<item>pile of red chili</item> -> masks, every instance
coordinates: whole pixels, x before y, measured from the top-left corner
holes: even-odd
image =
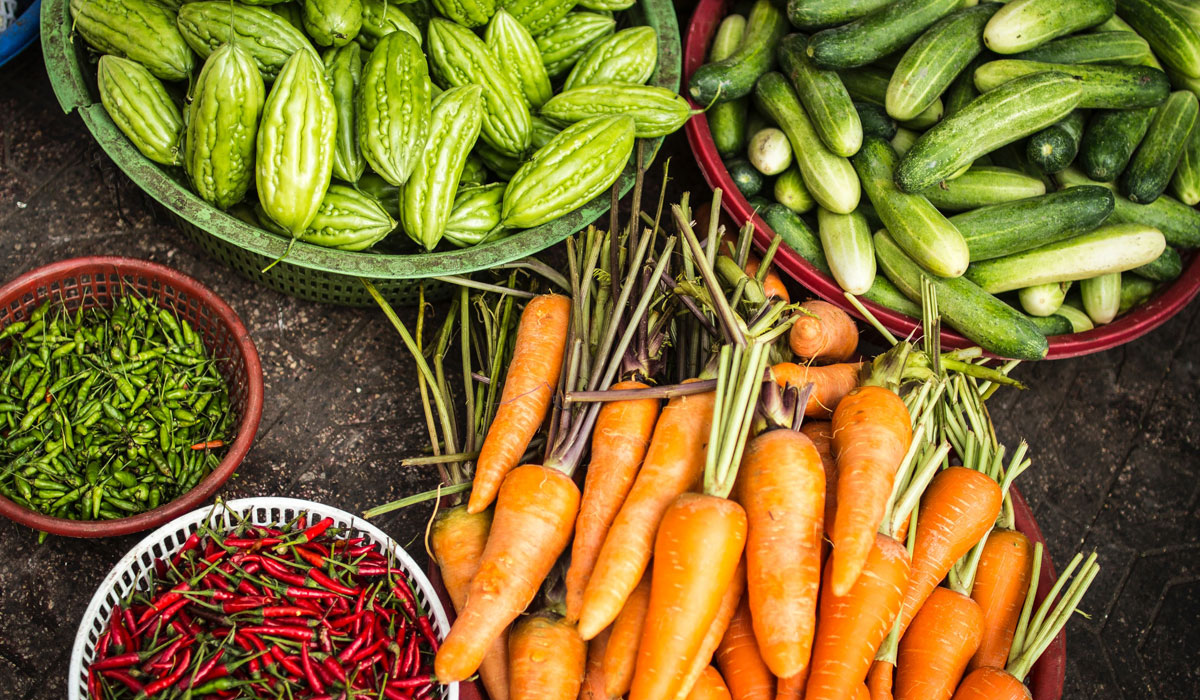
[[[227,698],[238,697],[306,699],[359,697],[418,700],[432,697],[438,687],[431,670],[438,642],[429,618],[421,608],[402,569],[362,537],[339,537],[328,517],[307,527],[302,518],[277,528],[244,523],[230,533],[220,533],[201,526],[169,560],[156,560],[150,588],[137,591],[113,610],[88,671],[89,698],[107,700],[127,698]]]

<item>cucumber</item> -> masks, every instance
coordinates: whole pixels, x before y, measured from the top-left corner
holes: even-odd
[[[852,99],[872,103],[886,108],[887,92],[892,73],[875,66],[867,66],[862,68],[838,72]],[[911,120],[904,122],[903,126],[918,130],[923,130],[938,122],[944,113],[944,105],[939,97],[926,109]]]
[[[803,214],[811,210],[816,206],[816,202],[805,186],[798,167],[794,164],[776,178],[774,185],[774,196],[776,201],[798,214]]]
[[[1182,258],[1177,250],[1167,245],[1161,255],[1153,261],[1133,269],[1132,272],[1151,281],[1160,282],[1166,282],[1173,281],[1181,275],[1183,266]]]
[[[1087,175],[1093,179],[1106,182],[1117,179],[1126,168],[1133,154],[1144,137],[1155,114],[1155,107],[1130,110],[1107,110],[1095,112],[1088,122],[1080,145],[1079,164]]]
[[[1062,315],[1057,313],[1047,317],[1043,317],[1027,316],[1026,318],[1048,338],[1050,337],[1072,333],[1073,329],[1071,323]]]
[[[989,60],[990,52],[985,51],[963,70],[959,74],[947,89],[943,97],[945,107],[943,116],[948,117],[955,114],[981,94],[975,87],[973,78],[976,67]]]
[[[872,137],[865,141],[862,150],[854,157],[853,162],[862,184],[877,213],[896,241],[918,264],[935,274],[944,277],[957,277],[962,275],[970,261],[968,247],[960,232],[922,194],[907,194],[897,189],[894,182],[894,172],[898,158],[888,141]]]
[[[1200,6],[1191,0],[1161,0],[1161,4],[1173,11],[1188,23],[1194,29],[1200,32]]]
[[[947,323],[984,349],[999,355],[1016,359],[1042,359],[1048,350],[1047,339],[1027,317],[964,277],[947,279],[931,276],[941,316]],[[926,276],[918,265],[909,258],[885,230],[875,233],[875,249],[881,271],[907,296],[917,302],[921,297],[921,277]]]
[[[858,114],[844,84],[836,72],[817,68],[805,55],[806,37],[800,34],[792,34],[782,40],[779,47],[778,56],[781,69],[789,78],[806,112],[809,116],[819,136],[830,151],[839,156],[848,157],[856,153],[862,144],[863,130]]]
[[[1074,161],[1078,152],[1083,131],[1085,118],[1083,112],[1076,110],[1063,120],[1031,136],[1027,144],[1027,158],[1045,173],[1052,174],[1062,171]]]
[[[1188,142],[1172,179],[1171,187],[1175,196],[1185,204],[1192,206],[1200,204],[1200,128],[1196,128]]]
[[[1038,131],[1066,117],[1078,104],[1082,89],[1078,82],[1065,73],[1045,72],[1016,79],[978,98],[954,115],[942,121],[921,136],[901,162],[896,175],[896,183],[904,192],[918,192],[928,189],[973,162],[976,158]]]
[[[764,116],[756,109],[750,109],[746,123],[745,137],[748,142],[749,137],[758,132],[764,129],[778,126],[775,121]]]
[[[862,295],[870,289],[876,276],[876,263],[871,230],[866,218],[861,212],[857,211],[847,214],[836,214],[821,208],[817,210],[818,233],[832,276],[844,290],[856,295]]]
[[[1066,319],[1070,323],[1072,333],[1080,333],[1092,330],[1094,329],[1094,324],[1085,312],[1078,306],[1076,306],[1074,300],[1067,300],[1060,308],[1055,315]]]
[[[1144,139],[1138,148],[1120,180],[1122,192],[1133,202],[1143,204],[1153,202],[1165,191],[1178,164],[1192,136],[1200,110],[1200,102],[1191,91],[1178,91],[1171,94],[1166,103],[1159,108]]]
[[[1052,315],[1062,306],[1072,282],[1062,282],[1060,283],[1050,283],[1023,288],[1018,293],[1020,302],[1026,313],[1035,317],[1047,317]]]
[[[890,3],[893,0],[789,0],[787,4],[788,18],[795,27],[806,30],[819,29],[844,24],[869,14]]]
[[[961,7],[963,0],[895,0],[872,13],[841,26],[823,30],[813,35],[808,44],[807,53],[819,67],[837,69],[863,66],[906,46],[926,29],[942,18]]]
[[[758,132],[752,136],[748,145],[747,156],[750,163],[764,175],[769,176],[777,175],[787,170],[793,160],[792,148],[785,133],[776,128],[770,127]]]
[[[760,194],[746,198],[748,203],[755,212],[761,211],[771,204],[770,200]]]
[[[689,82],[689,93],[701,106],[707,106],[716,102],[734,100],[750,94],[757,80],[770,69],[775,57],[776,45],[787,30],[787,21],[782,12],[769,0],[756,0],[748,16],[743,40],[734,53],[723,60],[703,65],[693,74]]]
[[[861,192],[853,167],[848,160],[829,151],[821,140],[787,79],[781,73],[769,72],[760,79],[755,88],[756,102],[761,110],[776,121],[789,138],[795,158],[807,188],[819,205],[838,213],[849,213],[857,207]]]
[[[1115,198],[1115,207],[1109,223],[1142,223],[1161,231],[1169,245],[1182,249],[1200,248],[1200,212],[1166,195],[1161,196],[1150,204],[1137,204],[1118,194]],[[1110,183],[1102,183],[1091,180],[1074,168],[1068,168],[1056,177],[1065,188],[1083,185],[1102,185],[1115,192],[1115,186]]]
[[[890,141],[897,133],[897,124],[887,113],[883,107],[869,102],[855,101],[854,106],[859,118],[862,130],[864,136],[875,136]]]
[[[741,158],[727,160],[725,164],[731,178],[741,194],[748,198],[758,194],[764,186],[765,178],[748,160]]]
[[[1122,273],[1121,298],[1118,315],[1124,314],[1131,309],[1148,301],[1155,291],[1156,284],[1135,274],[1127,273]]]
[[[920,138],[920,134],[905,128],[898,128],[895,135],[890,141],[898,157],[903,158],[916,142]]]
[[[1101,225],[1113,212],[1115,197],[1107,188],[1097,186],[1072,188],[1047,194],[983,207],[951,217],[950,221],[960,231],[967,243],[972,262],[1010,255],[1085,233]]]
[[[744,98],[719,103],[710,107],[706,114],[710,131],[719,155],[724,158],[732,157],[741,153],[745,147],[748,100]],[[709,61],[714,62],[724,60],[735,52],[745,33],[746,19],[740,15],[732,14],[724,19],[718,29],[709,52]]]
[[[1041,180],[1008,168],[996,166],[972,166],[962,175],[952,180],[945,180],[921,193],[940,209],[948,211],[963,211],[1043,195],[1046,191],[1045,184]]]
[[[1082,93],[1078,106],[1082,108],[1125,109],[1156,106],[1165,101],[1170,91],[1170,83],[1164,71],[1146,66],[1075,64],[1069,65],[1012,59],[1003,59],[982,64],[975,72],[975,84],[980,91],[986,93],[1019,77],[1047,71],[1057,71],[1069,74],[1081,83]]]
[[[956,78],[983,50],[982,29],[1001,6],[990,2],[955,12],[933,25],[908,48],[890,78],[885,103],[888,114],[900,121],[912,120],[934,104]]]
[[[1141,64],[1150,53],[1149,44],[1134,32],[1122,31],[1107,31],[1067,36],[1050,42],[1033,49],[1013,55],[1012,58],[1016,59],[1061,64]]]
[[[1115,0],[1014,0],[1003,7],[991,20],[984,31],[983,38],[988,48],[1000,54],[1012,54],[1029,50],[1055,39],[1102,23],[1114,15]]]
[[[1122,273],[1115,272],[1080,281],[1080,291],[1084,308],[1089,317],[1097,325],[1103,325],[1112,321],[1116,316],[1120,307]]]
[[[1129,270],[1155,260],[1166,247],[1161,232],[1143,224],[1107,224],[1089,233],[1016,254],[972,264],[964,275],[988,292],[997,293],[1045,283],[1086,279],[1104,274]]]
[[[1150,45],[1156,55],[1168,67],[1188,77],[1200,78],[1200,31],[1190,25],[1187,20],[1160,0],[1118,0],[1117,9],[1119,16],[1131,25]]]

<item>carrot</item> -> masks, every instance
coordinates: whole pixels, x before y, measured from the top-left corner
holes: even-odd
[[[852,390],[839,404],[833,415],[833,444],[838,470],[838,506],[831,535],[833,545],[831,590],[838,596],[846,596],[862,570],[875,541],[893,486],[895,474],[909,448],[912,436],[911,418],[903,400],[892,389],[871,385]]]
[[[673,700],[679,691],[690,661],[696,657],[718,611],[722,598],[733,580],[745,545],[747,524],[744,509],[733,501],[705,494],[683,493],[672,502],[663,516],[656,536],[650,599],[629,700]]]
[[[833,456],[832,447],[832,424],[826,421],[805,421],[801,427],[801,432],[810,438],[820,457],[825,476],[824,528],[826,532],[832,528],[836,511],[837,477],[836,461]]]
[[[707,393],[672,398],[659,417],[645,459],[632,488],[608,532],[585,590],[579,621],[580,634],[587,640],[613,622],[645,571],[650,560],[656,532],[664,513],[675,498],[698,482],[703,472],[710,433],[715,394]]]
[[[804,700],[805,693],[805,689],[811,665],[807,665],[802,672],[790,677],[777,679],[777,686],[775,700]]]
[[[846,595],[837,595],[832,586],[832,558],[826,565],[819,606],[818,621],[805,700],[843,700],[854,695],[866,677],[876,650],[888,634],[900,609],[909,569],[908,555],[903,546],[891,538],[877,533],[863,568],[863,575],[858,577]]]
[[[607,402],[600,410],[593,430],[590,463],[587,471],[566,580],[566,613],[569,620],[577,620],[583,604],[583,595],[605,537],[633,483],[647,450],[659,413],[660,404],[657,398]],[[613,384],[612,390],[647,388],[643,383],[630,381]]]
[[[858,330],[853,320],[844,310],[830,303],[818,300],[812,300],[802,304],[789,333],[789,344],[794,354],[806,360],[821,360],[839,362],[845,361],[856,352],[858,341]]]
[[[579,695],[579,700],[608,700],[609,696],[605,690],[606,682],[603,663],[607,648],[611,635],[612,628],[608,628],[587,643],[587,656],[584,676]]]
[[[896,700],[950,700],[963,675],[967,664],[978,648],[983,634],[983,614],[978,604],[970,597],[943,587],[937,587],[929,596],[913,620],[900,642],[896,667],[895,690]]]
[[[716,651],[715,662],[728,684],[733,700],[773,700],[775,693],[775,678],[760,655],[759,646],[755,636],[747,597],[743,597]]]
[[[859,684],[856,689],[855,700],[870,700],[870,690],[865,682]]]
[[[1032,700],[1032,695],[1023,683],[1002,669],[991,667],[980,667],[968,674],[953,696],[953,700]]]
[[[620,613],[609,629],[612,630],[604,657],[605,696],[612,698],[622,697],[628,692],[631,684],[650,594],[650,579],[648,571],[626,602]]]
[[[748,607],[753,618],[753,630],[762,659],[776,676],[788,677],[800,672],[807,665],[811,652],[820,577],[825,488],[824,472],[819,454],[809,438],[799,432],[778,428],[754,438],[746,448],[739,471],[741,502],[746,511],[748,526],[746,554]],[[734,679],[726,673],[733,685],[735,700],[740,697]]]
[[[546,614],[539,614],[524,617],[514,625],[509,638],[510,678],[510,697],[514,700],[570,700],[578,697],[586,665],[587,645],[579,636],[575,627],[559,617]]]
[[[858,385],[861,363],[845,363],[823,366],[812,366],[786,362],[782,362],[771,367],[772,376],[779,385],[801,388],[812,382],[814,387],[804,411],[805,416],[810,418],[829,419],[843,397]]]
[[[876,659],[868,672],[867,685],[870,700],[893,700],[894,664],[888,661]]]
[[[967,666],[969,670],[987,666],[1001,667],[1006,663],[1023,602],[1029,586],[1032,556],[1032,545],[1026,536],[1015,530],[993,530],[983,547],[971,594],[982,610],[984,622],[983,638],[978,650]]]
[[[723,594],[717,614],[705,635],[699,650],[693,659],[681,685],[681,691],[676,695],[675,700],[686,700],[690,688],[696,683],[706,667],[712,662],[714,655],[720,644],[744,595],[746,580],[744,557],[739,563],[732,582]]]
[[[498,495],[491,531],[480,561],[479,571],[472,580],[466,603],[435,658],[435,672],[440,682],[447,683],[464,680],[475,673],[492,643],[503,631],[532,601],[546,576],[567,545],[578,509],[580,494],[572,479],[561,471],[537,465],[525,465],[508,472]]]
[[[790,294],[773,265],[767,272],[762,282],[765,294],[769,298],[776,298],[790,303]],[[761,262],[756,255],[750,253],[744,269],[747,274],[752,277],[757,275]]]
[[[430,529],[430,545],[440,573],[455,610],[461,612],[465,607],[471,580],[477,573],[493,519],[491,509],[475,514],[468,513],[466,507],[462,505],[439,511]],[[491,700],[508,700],[508,656],[507,631],[502,631],[484,656],[479,669],[481,680]]]
[[[900,617],[900,633],[902,637],[917,611],[956,562],[968,552],[993,526],[1002,506],[1002,492],[999,484],[984,473],[963,467],[948,467],[934,477],[921,499],[912,560],[912,569]]]
[[[571,315],[571,301],[569,297],[548,293],[532,299],[522,313],[500,402],[477,459],[468,509],[472,513],[480,512],[495,499],[505,475],[516,466],[545,418],[558,383]]]
[[[687,696],[687,700],[731,700],[731,693],[720,673],[712,665],[705,667],[696,682]]]

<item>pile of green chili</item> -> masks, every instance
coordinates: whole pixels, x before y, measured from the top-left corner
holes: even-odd
[[[116,300],[114,307],[68,310],[59,302],[41,304],[26,321],[14,322],[0,331],[0,482],[0,493],[22,506],[56,517],[84,520],[115,519],[152,509],[189,491],[217,466],[234,428],[227,387],[192,325],[148,299],[130,292]]]

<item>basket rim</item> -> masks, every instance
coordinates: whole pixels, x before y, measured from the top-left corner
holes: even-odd
[[[46,286],[72,274],[84,266],[110,266],[116,274],[139,273],[170,284],[194,297],[211,310],[234,339],[247,377],[246,411],[239,417],[236,438],[218,466],[191,490],[157,508],[127,517],[113,520],[79,521],[50,516],[25,508],[0,494],[0,514],[25,526],[62,536],[89,538],[118,536],[142,531],[162,524],[200,505],[216,492],[234,473],[252,446],[262,416],[264,391],[261,363],[255,344],[242,321],[229,305],[214,292],[194,278],[167,266],[140,259],[112,256],[87,256],[58,261],[29,271],[0,287],[0,308],[24,294],[29,287]]]
[[[435,627],[444,639],[449,630],[450,625],[444,605],[422,568],[403,547],[381,529],[363,518],[342,509],[306,499],[259,496],[219,502],[179,515],[147,535],[123,555],[99,584],[80,620],[68,668],[68,697],[72,700],[83,700],[77,680],[81,677],[83,669],[83,656],[89,645],[88,636],[89,623],[96,618],[108,594],[115,589],[121,577],[134,569],[139,557],[181,530],[190,531],[192,527],[207,519],[218,519],[225,511],[247,512],[262,508],[274,508],[306,513],[310,516],[330,517],[348,521],[353,528],[369,534],[383,550],[393,552],[405,573],[410,576],[424,596]],[[459,700],[459,683],[449,684],[444,700]],[[179,548],[181,543],[163,551],[163,556],[168,556]],[[144,578],[148,568],[137,574],[138,583]]]
[[[43,0],[41,11],[41,34],[44,58],[52,85],[64,112],[77,111],[95,140],[137,186],[185,222],[230,245],[295,267],[339,275],[378,279],[415,279],[459,275],[494,267],[540,252],[585,227],[609,209],[611,200],[608,190],[557,220],[478,246],[462,249],[400,255],[336,250],[298,241],[288,250],[290,240],[262,230],[208,204],[139,152],[117,128],[99,102],[93,102],[72,37],[68,0]],[[671,0],[640,0],[644,23],[656,29],[659,57],[651,83],[678,92],[681,78],[682,54],[679,26]],[[622,197],[634,184],[633,158],[616,182]],[[644,165],[653,161],[663,141],[663,136],[645,140]]]

